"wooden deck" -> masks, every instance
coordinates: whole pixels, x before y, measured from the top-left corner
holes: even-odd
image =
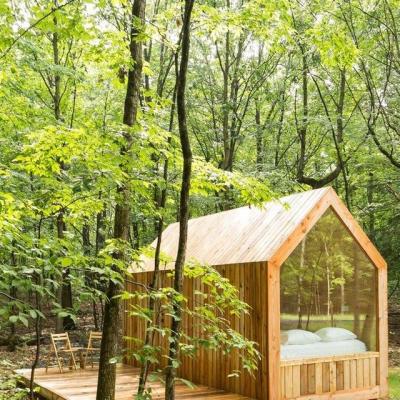
[[[56,368],[52,368],[46,373],[44,368],[37,369],[35,373],[35,385],[40,387],[39,394],[46,399],[51,400],[95,400],[97,383],[98,369],[90,367],[84,370],[70,371],[61,374]],[[192,399],[225,400],[249,400],[249,398],[215,389],[199,385],[194,388],[190,388],[182,383],[178,383],[176,387],[176,398],[188,400]],[[116,395],[116,400],[132,400],[137,389],[139,369],[125,365],[118,365],[117,370]],[[162,383],[151,383],[153,399],[164,399],[164,391]],[[30,369],[24,369],[15,371],[22,377],[24,383],[28,386],[30,381]]]

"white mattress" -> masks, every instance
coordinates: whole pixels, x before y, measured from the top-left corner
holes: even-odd
[[[362,342],[356,339],[352,340],[348,340],[331,342],[319,342],[311,344],[299,345],[281,345],[281,360],[300,359],[318,357],[341,355],[358,353],[367,352],[366,345]]]

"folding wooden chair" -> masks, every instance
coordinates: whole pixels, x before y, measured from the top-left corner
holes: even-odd
[[[93,353],[98,352],[100,352],[100,348],[102,337],[102,332],[100,332],[90,331],[88,343],[84,357],[84,366],[86,367],[87,358],[90,357],[92,367],[92,369],[94,365],[93,358]],[[94,346],[94,342],[101,342],[96,347]]]
[[[83,349],[80,347],[72,347],[71,344],[68,333],[62,333],[58,334],[51,334],[51,350],[47,358],[46,369],[46,373],[49,367],[50,359],[53,352],[55,356],[60,373],[63,373],[63,366],[64,360],[63,356],[67,354],[69,361],[69,365],[70,369],[77,369],[74,353],[77,353]]]

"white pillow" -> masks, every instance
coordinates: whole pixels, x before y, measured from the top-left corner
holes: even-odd
[[[297,329],[294,329],[286,331],[287,338],[286,345],[297,345],[312,344],[321,341],[321,338],[317,335],[311,332],[303,330]]]
[[[342,328],[328,327],[327,328],[323,328],[314,333],[319,336],[323,342],[343,341],[344,340],[353,340],[357,338],[355,334],[348,330]]]

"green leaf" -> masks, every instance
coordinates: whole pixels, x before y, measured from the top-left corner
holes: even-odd
[[[68,267],[72,265],[73,261],[72,259],[67,257],[63,257],[62,259],[61,257],[61,266],[64,267]]]
[[[27,318],[24,316],[20,314],[18,317],[18,319],[22,322],[25,327],[28,327],[29,323]]]

